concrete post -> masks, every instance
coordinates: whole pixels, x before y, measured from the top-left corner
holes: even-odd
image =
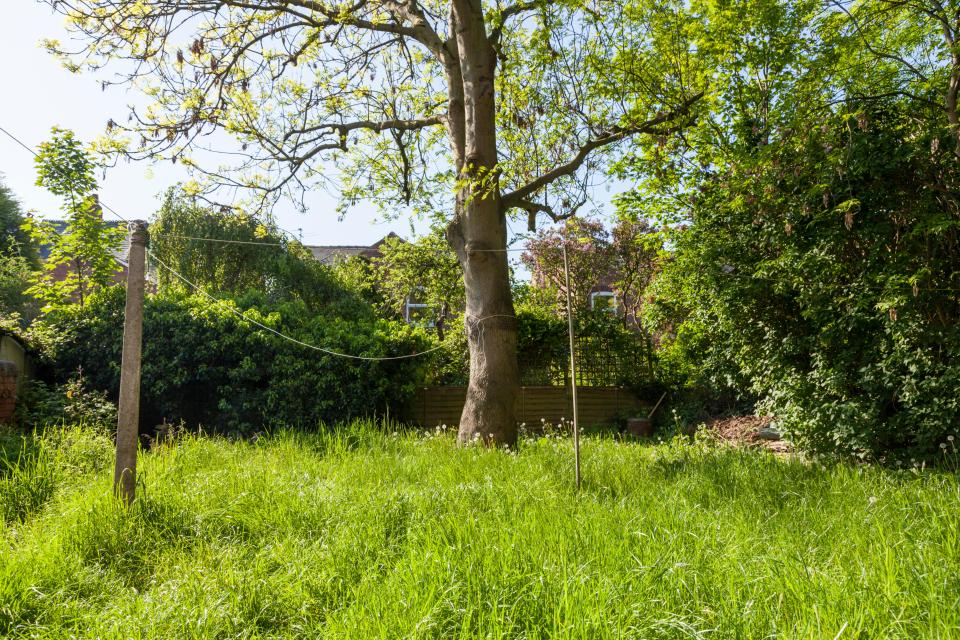
[[[130,243],[127,271],[127,284],[122,353],[118,422],[116,441],[116,461],[114,481],[114,491],[128,506],[135,499],[136,467],[139,433],[139,412],[143,311],[145,287],[145,268],[146,246],[148,239],[147,224],[143,221],[133,221],[128,224]]]

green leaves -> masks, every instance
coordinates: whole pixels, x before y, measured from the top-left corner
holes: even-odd
[[[146,297],[144,320],[142,395],[143,425],[184,422],[213,431],[251,433],[280,425],[317,430],[322,422],[397,411],[423,377],[425,360],[412,359],[382,362],[364,362],[329,356],[287,341],[238,318],[237,311],[301,341],[349,353],[373,357],[403,355],[425,350],[428,339],[421,332],[400,322],[337,317],[335,308],[326,315],[310,315],[300,306],[225,300],[213,303],[205,296],[168,292]],[[81,367],[89,387],[115,396],[118,391],[124,296],[119,288],[96,295],[83,307],[62,308],[44,318],[43,325],[60,337],[52,373],[65,380]]]
[[[330,267],[317,261],[301,243],[283,234],[270,220],[242,211],[221,211],[201,205],[181,188],[171,188],[151,223],[151,251],[163,262],[208,292],[231,297],[254,296],[270,304],[301,303],[307,313],[318,313],[330,308],[337,308],[343,317],[370,316],[370,310],[341,283]],[[189,292],[188,287],[167,270],[159,269],[157,273],[159,287],[163,290]],[[207,237],[215,241],[197,240]]]
[[[403,317],[408,302],[426,305],[426,323],[439,328],[442,340],[443,330],[453,318],[460,315],[465,304],[465,297],[462,268],[440,229],[436,229],[411,243],[396,237],[389,237],[380,248],[381,256],[373,261],[373,271],[379,288],[383,293],[393,311]]]
[[[97,187],[94,172],[96,165],[71,131],[54,128],[52,140],[41,144],[36,161],[38,176],[37,183],[64,199],[62,209],[66,215],[66,225],[62,232],[46,221],[31,217],[25,219],[22,228],[35,243],[48,246],[48,256],[34,276],[33,284],[26,292],[42,302],[44,313],[63,305],[78,304],[82,306],[90,295],[114,283],[121,266],[115,256],[125,231],[122,227],[105,225],[95,191]]]
[[[941,402],[940,396],[958,375],[956,353],[960,350],[958,257],[949,220],[960,220],[960,202],[955,195],[960,178],[957,167],[929,155],[927,140],[943,131],[937,122],[919,121],[909,101],[892,97],[822,116],[802,130],[782,134],[781,139],[722,168],[700,182],[697,202],[690,207],[691,226],[674,230],[670,241],[676,252],[653,289],[656,301],[648,317],[665,334],[668,353],[693,381],[739,379],[739,392],[755,394],[791,433],[796,443],[814,452],[875,458],[885,455],[931,456],[959,416],[953,404]],[[921,386],[932,393],[927,396],[911,391]]]
[[[51,130],[52,140],[41,143],[35,161],[37,172],[37,185],[45,188],[55,195],[65,198],[65,211],[69,214],[73,214],[79,205],[79,201],[95,191],[97,184],[94,174],[95,166],[81,143],[71,131],[55,127]]]

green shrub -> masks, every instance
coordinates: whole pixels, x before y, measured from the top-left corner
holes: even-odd
[[[105,391],[88,389],[81,375],[75,374],[63,384],[49,384],[38,380],[28,381],[21,394],[17,409],[17,422],[28,428],[40,428],[70,424],[81,425],[101,430],[108,430],[116,426],[117,420],[117,406],[108,399]]]
[[[285,340],[238,317],[236,304],[226,301],[215,303],[204,297],[167,294],[147,297],[145,305],[141,391],[141,425],[149,426],[181,421],[215,431],[247,433],[281,423],[292,426],[315,427],[320,422],[395,411],[402,407],[423,376],[424,359],[369,361],[341,358]],[[44,321],[59,338],[53,352],[55,378],[63,379],[82,369],[87,386],[114,398],[118,396],[124,297],[124,289],[116,288],[79,307],[61,310]],[[348,354],[376,357],[404,355],[429,349],[425,335],[401,323],[379,320],[356,320],[310,315],[302,303],[288,303],[268,313],[252,308],[244,310],[248,317],[303,342]]]
[[[217,291],[220,295],[244,301],[238,303],[242,308],[259,307],[291,301],[301,301],[313,315],[335,307],[341,317],[365,317],[371,315],[371,309],[330,267],[315,259],[308,249],[267,220],[239,210],[219,210],[199,205],[178,185],[168,190],[161,207],[152,218],[150,225],[152,259],[170,267],[187,280],[208,291]],[[156,272],[159,289],[164,292],[190,293],[190,287],[168,269],[158,268]],[[226,242],[207,242],[196,238],[217,239]]]
[[[675,229],[672,242],[676,252],[653,289],[655,303],[648,308],[648,320],[665,335],[664,361],[690,386],[707,385],[722,393],[758,398],[760,410],[772,412],[798,445],[815,453],[866,458],[937,458],[942,443],[960,426],[960,310],[956,293],[960,285],[960,253],[957,248],[959,174],[950,131],[922,125],[908,105],[891,102],[825,116],[822,127],[785,134],[786,141],[758,150],[755,157],[704,179],[692,206],[693,225]]]

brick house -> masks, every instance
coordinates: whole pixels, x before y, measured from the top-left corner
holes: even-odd
[[[112,277],[113,282],[117,284],[126,282],[127,276],[128,257],[130,245],[128,235],[124,234],[118,247],[111,252],[119,267]],[[45,219],[44,222],[52,227],[57,234],[65,233],[70,224],[68,220],[56,219]],[[59,265],[53,273],[54,281],[61,282],[67,279],[70,269],[67,265]],[[155,270],[149,264],[146,276],[148,283],[149,292],[155,292],[156,282]],[[51,251],[50,245],[44,244],[38,247],[39,260],[44,261],[49,258]],[[126,229],[126,223],[119,221],[103,221],[105,226],[112,229],[121,228]],[[99,204],[96,195],[92,196],[97,203],[93,207],[96,215],[102,219],[102,209]]]

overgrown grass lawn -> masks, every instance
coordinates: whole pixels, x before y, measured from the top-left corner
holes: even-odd
[[[0,479],[0,500],[6,522],[0,532],[0,636],[52,638],[819,638],[960,638],[960,484],[956,475],[932,471],[898,472],[869,467],[822,466],[703,444],[632,445],[598,437],[584,441],[584,487],[574,492],[570,443],[553,438],[526,441],[517,453],[455,446],[452,437],[381,433],[371,426],[355,425],[330,435],[275,435],[253,443],[189,437],[157,448],[143,457],[138,502],[127,512],[110,497],[110,442],[74,432],[43,446]]]

